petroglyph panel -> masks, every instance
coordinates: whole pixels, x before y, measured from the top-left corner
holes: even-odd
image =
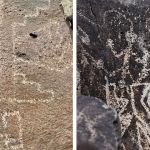
[[[4,111],[2,115],[2,118],[1,118],[3,126],[3,133],[2,137],[5,139],[3,141],[5,146],[3,147],[6,149],[23,149],[22,135],[21,118],[19,111],[15,111],[11,112]]]
[[[135,149],[140,150],[146,150],[150,149],[150,129],[149,118],[150,114],[149,95],[149,91],[150,82],[149,78],[150,70],[150,61],[149,24],[150,12],[149,8],[150,2],[145,0],[143,1],[138,0],[132,1],[113,0],[107,1],[100,0],[90,1],[89,2],[78,0],[78,71],[80,75],[80,93],[83,95],[88,95],[101,98],[109,105],[114,108],[115,108],[119,116],[121,124],[121,133],[122,137],[121,150],[131,150]]]
[[[60,7],[60,1],[38,0],[0,0],[0,79],[0,148],[2,150],[29,150],[38,149],[45,150],[49,149],[53,150],[58,149],[64,149],[68,150],[72,148],[71,140],[72,132],[72,123],[71,116],[72,112],[71,108],[72,84],[72,68],[71,64],[72,62],[71,39],[69,29],[64,19],[64,15]]]
[[[11,102],[13,103],[7,102],[0,102],[0,144],[1,142],[0,148],[3,150],[9,149],[10,150],[20,150],[41,149],[45,149],[43,150],[52,149],[70,149],[71,147],[71,141],[72,139],[70,138],[71,130],[67,130],[72,127],[70,126],[72,125],[67,123],[72,119],[68,120],[68,113],[71,113],[69,108],[64,103],[60,108],[59,100],[54,103],[52,102],[48,104],[43,103],[31,104],[25,103],[27,104],[21,103],[22,104]],[[63,122],[59,123],[59,122],[63,117]],[[67,111],[62,111],[62,109]]]

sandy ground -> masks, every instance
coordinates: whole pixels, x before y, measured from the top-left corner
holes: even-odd
[[[2,150],[68,150],[72,149],[72,72],[72,45],[68,27],[65,22],[63,14],[59,6],[59,1],[53,0],[50,3],[49,0],[0,0],[0,79],[0,148]]]

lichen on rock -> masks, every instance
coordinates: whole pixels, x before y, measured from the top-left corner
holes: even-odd
[[[61,3],[61,4],[63,7],[65,18],[72,16],[73,12],[73,6],[72,8],[73,5],[72,0],[62,0]]]

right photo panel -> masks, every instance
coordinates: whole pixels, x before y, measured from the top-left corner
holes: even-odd
[[[77,150],[150,150],[150,0],[77,0],[77,96]]]

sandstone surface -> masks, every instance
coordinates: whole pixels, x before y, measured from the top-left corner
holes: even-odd
[[[60,1],[58,0],[0,0],[0,79],[0,146],[0,150],[68,150],[72,149],[72,72],[72,44],[69,29],[64,19],[64,15],[60,7]]]

